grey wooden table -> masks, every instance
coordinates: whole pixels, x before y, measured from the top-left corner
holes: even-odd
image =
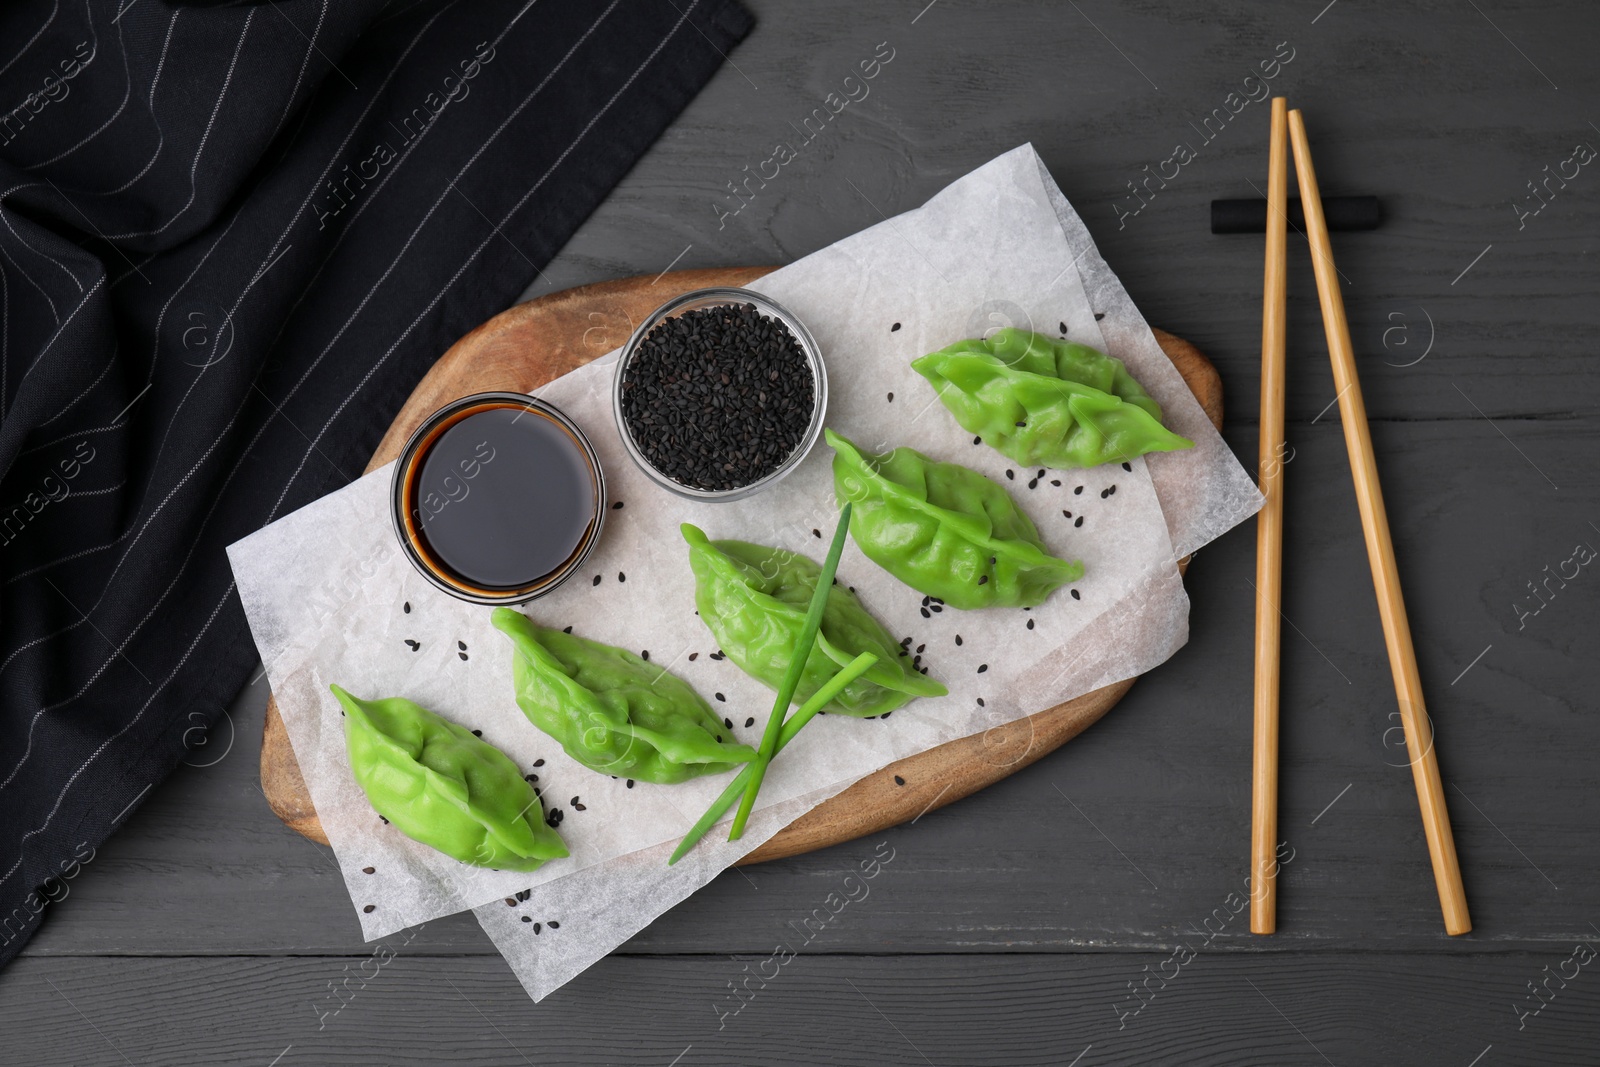
[[[0,974],[0,1061],[9,1064],[1056,1064],[1592,1064],[1600,1062],[1600,837],[1594,792],[1600,569],[1574,563],[1576,545],[1600,546],[1600,388],[1590,372],[1600,319],[1600,170],[1586,165],[1600,143],[1600,12],[1588,3],[1447,2],[1394,11],[1353,2],[984,4],[963,0],[753,4],[761,24],[728,65],[536,282],[529,294],[662,268],[790,261],[924,198],[1001,151],[1032,140],[1151,322],[1195,341],[1221,368],[1229,395],[1228,440],[1254,468],[1261,241],[1208,234],[1207,203],[1263,184],[1266,105],[1230,114],[1262,61],[1280,60],[1269,86],[1305,110],[1324,191],[1379,194],[1389,215],[1381,231],[1335,239],[1476,931],[1444,937],[1396,718],[1304,242],[1291,243],[1289,434],[1281,829],[1295,857],[1283,871],[1277,936],[1254,938],[1228,896],[1242,889],[1248,855],[1253,535],[1248,525],[1200,553],[1191,570],[1192,641],[1085,736],[997,787],[882,836],[724,876],[540,1006],[531,1004],[470,917],[456,916],[372,945],[363,944],[329,852],[282,828],[263,803],[256,772],[265,683],[247,688],[203,748],[74,879],[23,956]],[[883,842],[895,857],[862,899],[831,920],[737,1016],[728,991]],[[848,108],[734,216],[726,183],[740,181],[883,41],[894,57]],[[1174,178],[1131,192],[1182,143],[1195,152]]]

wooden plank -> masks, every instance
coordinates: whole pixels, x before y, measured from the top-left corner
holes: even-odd
[[[755,5],[762,22],[736,61],[761,87],[759,96],[732,70],[701,96],[528,291],[531,296],[644,269],[771,261],[784,262],[924,201],[955,178],[1017,144],[1032,141],[1149,320],[1192,340],[1219,365],[1232,396],[1255,396],[1259,350],[1259,239],[1208,233],[1210,199],[1257,195],[1266,162],[1266,104],[1250,104],[1209,144],[1192,129],[1285,40],[1296,54],[1271,84],[1315,120],[1327,192],[1378,194],[1388,215],[1378,232],[1334,235],[1356,344],[1362,354],[1371,416],[1380,419],[1475,417],[1452,383],[1461,385],[1488,414],[1557,415],[1592,407],[1597,393],[1589,370],[1600,265],[1592,250],[1600,209],[1588,167],[1521,229],[1513,207],[1582,140],[1600,146],[1584,115],[1561,102],[1600,92],[1600,67],[1591,61],[1593,9],[1573,0],[1489,16],[1562,87],[1559,93],[1470,5],[1439,14],[1338,5],[1322,17],[1236,0],[1191,11],[1171,4],[1043,12],[1025,3],[937,4],[914,24],[899,8]],[[1289,416],[1309,420],[1333,397],[1305,241],[1291,233]],[[882,40],[896,50],[862,102],[852,103],[766,185],[751,181],[742,211],[718,220],[738,203],[727,183],[743,183],[802,120]],[[1199,151],[1136,217],[1118,219],[1136,201],[1128,187],[1169,158],[1181,140]],[[1095,27],[1155,79],[1157,93]],[[1490,243],[1495,248],[1454,286],[1455,277]],[[1010,56],[1005,74],[978,57]],[[1033,68],[1038,56],[1063,59]]]
[[[1512,604],[1543,567],[1564,561],[1579,538],[1600,546],[1590,502],[1600,497],[1600,470],[1580,459],[1600,452],[1600,419],[1507,424],[1520,450],[1542,462],[1563,488],[1556,494],[1494,428],[1479,420],[1375,426],[1420,659],[1441,728],[1441,757],[1481,947],[1568,938],[1587,929],[1572,894],[1600,881],[1600,858],[1593,844],[1591,753],[1600,747],[1600,721],[1585,712],[1594,683],[1587,642],[1600,628],[1600,591],[1587,569],[1520,630]],[[1244,875],[1248,849],[1250,661],[1251,537],[1235,533],[1198,554],[1187,579],[1193,600],[1191,644],[1134,688],[1116,713],[1038,764],[956,806],[884,835],[904,855],[904,888],[875,899],[860,928],[831,942],[919,951],[980,951],[1152,944],[1196,921]],[[1436,942],[1437,916],[1407,772],[1395,746],[1392,694],[1338,425],[1290,426],[1285,604],[1282,835],[1302,851],[1283,873],[1279,942],[1316,948],[1378,944],[1425,949]],[[264,683],[235,711],[235,747],[213,768],[186,768],[154,792],[74,883],[27,951],[34,953],[360,951],[356,922],[327,852],[281,827],[268,810],[254,776]],[[630,942],[630,952],[753,951],[826,881],[868,852],[865,842],[724,876]],[[472,921],[431,924],[418,941],[441,951],[483,946]],[[1154,890],[1082,816],[1086,815],[1160,887]],[[1241,455],[1254,454],[1252,435],[1234,434]]]
[[[769,945],[756,957],[609,958],[540,1005],[532,1005],[499,959],[418,957],[393,938],[374,956],[272,959],[21,960],[0,976],[0,1022],[10,1062],[46,1065],[77,1063],[245,1064],[506,1065],[526,1063],[664,1065],[994,1065],[1004,1067],[1169,1063],[1228,1066],[1338,1063],[1497,1064],[1590,1065],[1600,1016],[1600,979],[1570,962],[1572,945],[1530,955],[1395,957],[1357,953],[1329,954],[1310,961],[1212,955],[1194,933],[1183,956],[1176,945],[1141,954],[994,957],[832,956],[811,951],[796,937],[778,964]],[[1534,1004],[1525,985],[1559,969],[1578,977],[1552,981],[1542,1010],[1517,1022]],[[752,973],[743,1002],[728,991]]]

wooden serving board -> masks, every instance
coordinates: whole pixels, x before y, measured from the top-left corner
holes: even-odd
[[[441,405],[469,393],[496,390],[528,392],[624,344],[636,324],[666,300],[695,287],[746,285],[775,267],[684,270],[651,278],[643,276],[598,283],[545,296],[510,308],[463,337],[438,360],[407,400],[368,465],[368,472],[393,460],[416,427]],[[1042,758],[1098,720],[1132,687],[1133,678],[1101,688],[1033,716],[908,757],[869,775],[799,818],[740,861],[746,864],[800,854],[894,826],[969,795]],[[290,827],[318,843],[328,844],[274,702],[268,700],[260,768],[263,791],[272,810]],[[1218,429],[1222,422],[1221,380],[1213,366],[1191,343],[1156,329],[1156,338]]]

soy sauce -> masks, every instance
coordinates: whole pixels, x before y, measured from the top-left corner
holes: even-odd
[[[585,546],[599,511],[597,479],[584,450],[566,427],[542,412],[518,405],[498,404],[474,410],[452,423],[435,438],[415,464],[409,500],[410,514],[419,549],[463,582],[485,590],[526,589],[559,572]]]

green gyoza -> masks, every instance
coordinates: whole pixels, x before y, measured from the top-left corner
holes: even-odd
[[[1060,559],[1047,553],[1035,527],[1003,487],[975,471],[957,464],[937,462],[906,446],[885,455],[863,454],[856,445],[829,429],[825,438],[836,453],[833,468],[837,500],[854,502],[849,532],[863,553],[903,583],[956,608],[1031,607],[1041,603],[1056,589],[1083,576],[1083,564]]]
[[[710,541],[700,529],[685,523],[681,528],[690,549],[690,564],[696,579],[696,607],[724,653],[744,672],[776,691],[791,659],[822,569],[809,558],[787,551],[734,540]],[[879,660],[824,707],[828,713],[865,717],[885,714],[920,696],[942,696],[948,692],[944,686],[913,668],[894,639],[846,587],[831,585],[820,627],[793,699],[802,704],[846,664],[865,651],[876,654]]]
[[[343,708],[346,743],[354,777],[376,811],[404,834],[464,863],[496,869],[530,872],[550,860],[570,854],[556,831],[546,825],[539,797],[510,757],[465,729],[404,698],[361,700],[336,685],[330,687]]]
[[[753,748],[726,738],[730,732],[695,690],[674,674],[628,651],[536,625],[520,612],[497,607],[491,622],[512,640],[516,702],[533,724],[561,744],[568,756],[597,772],[656,783],[677,783],[696,776],[724,771],[756,757]]]
[[[1160,407],[1126,369],[1122,362],[1087,346],[1013,328],[1003,328],[987,338],[963,340],[913,361],[911,365],[933,385],[940,399],[962,427],[1019,464],[1055,468],[1087,468],[1110,462],[1125,461],[1150,452],[1172,451],[1193,447],[1193,443],[1162,426]]]

